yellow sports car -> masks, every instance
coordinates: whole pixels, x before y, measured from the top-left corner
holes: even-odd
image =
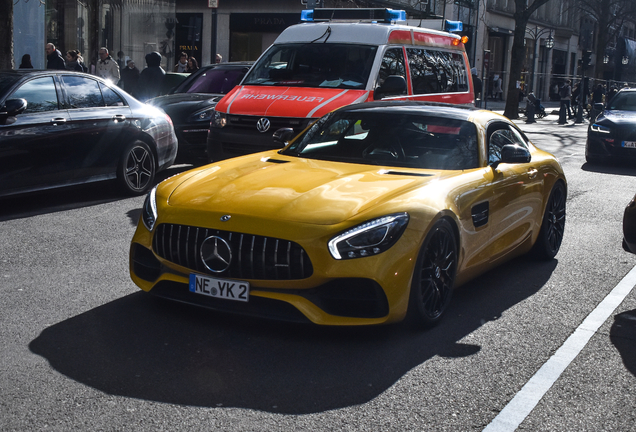
[[[222,161],[188,171],[163,181],[148,194],[130,250],[130,272],[133,280],[142,290],[167,298],[222,311],[325,325],[365,325],[391,323],[407,318],[425,327],[438,322],[447,308],[454,288],[513,257],[529,252],[543,259],[553,259],[560,247],[565,225],[566,182],[562,168],[554,156],[536,148],[510,120],[486,110],[412,102],[380,102],[346,106],[323,117],[281,149]],[[275,135],[283,142],[289,130],[278,130]]]

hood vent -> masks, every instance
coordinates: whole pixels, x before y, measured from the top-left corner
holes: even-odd
[[[392,170],[382,170],[378,173],[384,175],[391,175],[412,176],[417,176],[426,177],[433,176],[433,174],[417,172],[398,171]]]
[[[287,160],[282,160],[270,158],[266,158],[262,159],[263,162],[267,162],[281,164],[290,162]]]

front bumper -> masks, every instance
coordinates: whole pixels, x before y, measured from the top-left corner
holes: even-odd
[[[199,268],[189,268],[161,257],[152,246],[153,235],[140,223],[131,244],[130,253],[130,272],[132,280],[143,290],[162,297],[219,311],[297,322],[309,322],[322,325],[368,325],[383,324],[402,320],[406,314],[412,274],[419,243],[411,241],[408,232],[388,251],[375,256],[349,260],[333,260],[325,247],[322,256],[317,256],[312,246],[305,246],[312,261],[313,270],[310,276],[300,279],[237,279],[250,282],[250,293],[249,302],[240,302],[209,297],[189,291],[189,273],[207,274]]]

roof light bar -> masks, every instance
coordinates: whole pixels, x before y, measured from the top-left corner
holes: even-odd
[[[455,21],[445,20],[445,30],[448,32],[459,32],[463,31],[463,25],[462,21]]]
[[[338,8],[334,9],[321,8],[317,9],[309,9],[301,11],[301,22],[324,21],[333,21],[337,20],[348,21],[369,21],[389,23],[397,21],[406,21],[406,12],[403,10],[395,10],[387,8]]]

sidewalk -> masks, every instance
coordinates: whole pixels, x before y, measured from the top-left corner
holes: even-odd
[[[559,118],[560,101],[551,101],[542,103],[547,114],[543,119],[535,118],[536,122],[542,122],[557,123]],[[496,101],[488,100],[485,109],[496,112],[503,115],[505,108],[506,101]],[[516,122],[523,122],[526,120],[525,113],[526,101],[519,103],[519,118],[514,121]],[[589,121],[584,112],[583,120],[583,124],[587,124]],[[576,120],[568,119],[567,122],[571,123]],[[484,104],[482,100],[482,108],[484,108]]]

